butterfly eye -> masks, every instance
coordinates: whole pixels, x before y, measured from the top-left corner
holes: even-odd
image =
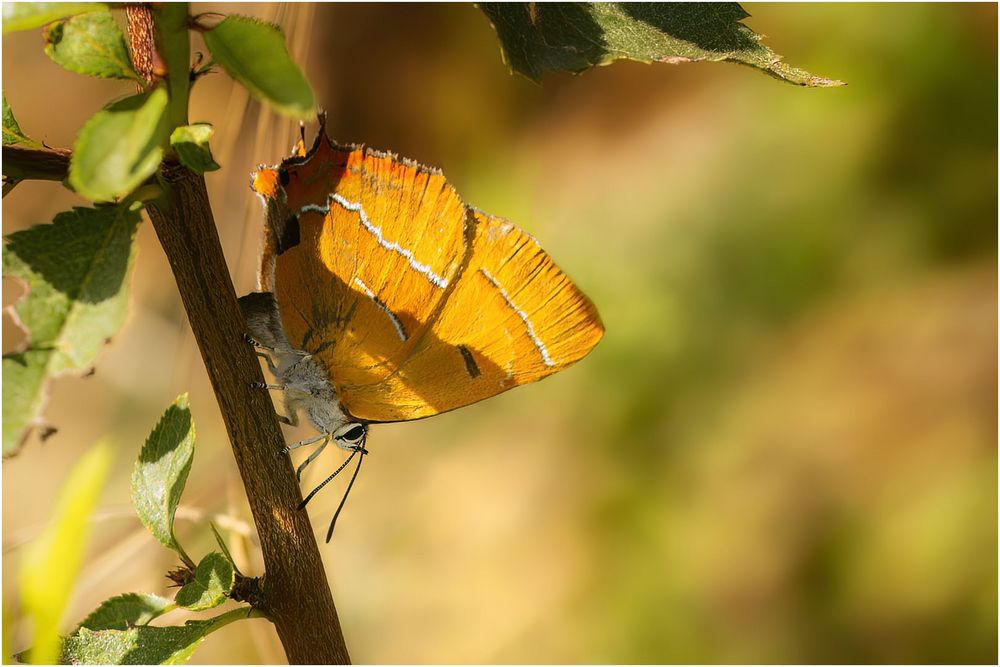
[[[353,424],[347,426],[345,430],[336,434],[335,439],[343,441],[350,444],[357,444],[364,440],[367,433],[367,429],[365,425],[361,424]]]

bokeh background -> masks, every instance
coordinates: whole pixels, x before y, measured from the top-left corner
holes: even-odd
[[[793,64],[850,83],[843,89],[810,90],[786,85],[747,68],[724,64],[647,65],[624,62],[578,75],[550,75],[541,87],[507,73],[487,19],[471,5],[205,5],[193,10],[248,13],[280,22],[330,117],[330,133],[440,166],[467,202],[515,221],[533,234],[599,306],[608,334],[591,356],[564,374],[427,421],[373,428],[367,464],[324,558],[349,645],[357,662],[988,662],[997,661],[997,11],[996,5],[747,5],[750,25]],[[3,463],[3,607],[15,650],[31,638],[20,616],[15,576],[23,546],[42,529],[70,466],[101,435],[113,437],[119,458],[95,520],[81,580],[66,619],[67,630],[107,596],[130,591],[168,592],[163,574],[175,561],[141,528],[128,503],[128,477],[143,439],[175,395],[189,391],[198,431],[197,454],[180,513],[179,536],[192,554],[212,548],[207,517],[222,525],[245,572],[261,572],[255,537],[222,423],[163,254],[147,222],[143,224],[129,322],[102,355],[94,376],[56,381],[47,415],[60,432]],[[198,82],[190,119],[215,124],[214,152],[223,169],[207,177],[220,232],[238,291],[252,290],[262,215],[246,184],[253,165],[282,158],[297,133],[218,74]],[[72,76],[46,59],[38,32],[3,36],[3,88],[25,132],[54,146],[70,146],[80,125],[112,96],[130,93],[130,85]],[[254,620],[233,624],[208,639],[194,656],[197,662],[281,662],[284,656],[269,624]],[[79,200],[54,184],[24,183],[3,201],[3,233],[44,222]],[[320,537],[341,495],[342,485],[323,493],[309,508]],[[303,486],[320,480],[342,457],[328,451]],[[4,350],[14,346],[17,333],[4,322]],[[4,304],[18,295],[5,281]]]

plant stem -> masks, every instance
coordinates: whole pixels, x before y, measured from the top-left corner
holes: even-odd
[[[167,70],[166,75],[170,99],[167,115],[168,122],[171,128],[186,125],[188,121],[188,106],[190,87],[190,38],[188,30],[188,3],[165,3],[154,13],[156,33],[162,39],[155,45],[160,49]]]
[[[313,531],[306,513],[295,510],[302,496],[289,458],[281,453],[284,441],[269,393],[250,387],[264,378],[252,347],[244,341],[246,329],[223,253],[203,178],[177,164],[164,163],[161,176],[168,189],[166,204],[161,200],[146,207],[169,263],[215,393],[227,429],[259,536],[265,565],[259,608],[275,625],[290,664],[347,664],[350,660]],[[185,23],[157,19],[156,28],[160,31],[155,42],[172,70],[182,66],[187,77],[187,54],[181,61],[179,43],[188,39]],[[140,41],[131,31],[133,17],[152,10],[146,5],[131,6],[128,16],[131,49],[154,50],[153,34]],[[133,56],[133,62],[143,62],[145,58]],[[168,82],[177,78],[168,73]],[[183,38],[173,32],[184,32]]]
[[[41,180],[64,181],[68,176],[70,157],[70,151],[62,150],[37,149],[14,145],[6,145],[2,147],[3,165],[3,174],[6,178],[14,180]]]
[[[169,207],[150,205],[147,210],[169,262],[220,407],[258,531],[265,564],[260,608],[274,622],[290,663],[349,663],[349,657],[315,538],[306,513],[295,510],[302,497],[290,460],[281,453],[284,441],[269,393],[250,387],[264,378],[252,348],[244,341],[245,327],[222,251],[203,178],[178,165],[164,165],[164,178],[169,187]]]

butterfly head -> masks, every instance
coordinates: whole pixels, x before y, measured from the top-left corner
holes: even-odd
[[[333,434],[333,438],[338,446],[344,449],[353,450],[359,450],[365,453],[364,449],[368,432],[368,425],[356,422],[350,422],[337,429]]]

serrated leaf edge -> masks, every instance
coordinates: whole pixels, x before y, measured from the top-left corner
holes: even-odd
[[[136,488],[136,478],[139,470],[142,453],[152,436],[163,422],[170,410],[175,407],[190,412],[188,394],[185,392],[180,395],[166,408],[145,440],[134,465],[130,483],[130,496],[134,499]],[[166,545],[154,533],[152,537],[168,548],[175,550],[189,568],[195,569],[196,565],[181,546],[174,533],[174,516],[170,516],[168,531],[171,543]],[[184,474],[184,481],[185,485],[193,462],[193,446],[196,436],[196,427],[192,416],[190,427],[192,443],[192,455],[186,465],[187,470]],[[152,533],[145,521],[140,517],[140,522]],[[173,512],[176,513],[176,506]]]
[[[82,629],[86,629],[95,632],[100,630],[94,630],[85,626],[104,605],[127,598],[134,596],[150,597],[155,598],[159,601],[165,603],[163,608],[149,620],[151,621],[171,611],[178,606],[168,599],[155,594],[130,592],[117,595],[103,601],[84,618],[77,626],[74,631],[75,633]],[[148,625],[148,623],[140,625]]]
[[[106,14],[110,16],[110,10],[96,10],[77,14],[54,21],[46,27],[46,45],[44,49],[47,56],[56,64],[70,72],[98,78],[142,81],[130,59],[123,63],[112,57],[103,47],[92,40],[87,40],[88,44],[93,47],[95,51],[102,53],[108,61],[118,66],[126,76],[121,77],[115,76],[107,76],[88,71],[84,68],[70,66],[68,63],[57,60],[53,55],[54,45],[49,41],[47,32],[54,24],[61,24],[65,28],[66,24],[92,14]],[[125,40],[119,29],[117,34]],[[119,27],[112,21],[116,29]]]
[[[50,385],[53,380],[70,375],[82,376],[96,366],[100,352],[93,362],[79,368],[71,368],[56,372],[50,371],[61,336],[53,340],[53,348],[45,361],[43,382],[38,392],[38,397],[33,403],[33,414],[26,424],[18,439],[16,446],[10,451],[4,453],[4,459],[15,455],[22,449],[33,430],[49,424],[42,418],[48,403]],[[25,302],[30,296],[31,289],[24,280],[5,272],[4,277],[14,278],[25,284],[26,291],[18,301],[4,308],[14,319],[15,323],[27,333],[26,341],[22,349],[6,353],[3,357],[15,356],[32,350],[33,336],[31,331],[25,326],[18,313],[17,306]],[[124,285],[123,289],[128,290],[130,281],[138,251],[135,241],[139,221],[137,221],[131,235],[132,244],[123,281]],[[74,314],[79,312],[79,300],[74,299],[69,310],[60,327],[60,334],[66,329]],[[92,276],[95,263],[92,262],[81,285],[80,293]],[[110,227],[101,249],[106,248],[115,230],[116,223]],[[119,207],[122,217],[131,213],[124,207]],[[3,253],[9,252],[5,245]],[[74,210],[87,207],[74,207]]]
[[[203,557],[195,569],[194,577],[191,581],[180,588],[175,597],[175,601],[181,607],[193,611],[202,611],[217,607],[226,602],[232,590],[235,583],[235,569],[226,556],[219,552],[211,552]],[[212,556],[217,556],[229,569],[230,576],[228,582],[221,582],[224,584],[221,598],[213,604],[207,605],[196,604],[190,605],[186,605],[180,602],[177,598],[181,597],[183,591],[197,584],[203,591],[208,592],[210,589],[202,581],[197,578],[199,572]],[[214,569],[208,570],[209,574],[215,570]]]

